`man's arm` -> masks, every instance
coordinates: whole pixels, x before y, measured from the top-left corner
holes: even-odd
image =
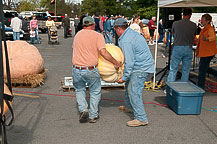
[[[103,57],[104,58],[110,62],[114,65],[115,69],[118,69],[121,65],[121,63],[117,61],[117,60],[113,58],[111,54],[104,48],[103,47],[100,51],[100,53]]]

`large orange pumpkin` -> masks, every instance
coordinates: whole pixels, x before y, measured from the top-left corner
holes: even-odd
[[[115,82],[122,78],[123,74],[124,66],[123,64],[118,70],[115,69],[113,64],[110,62],[106,60],[100,55],[99,58],[98,62],[98,66],[97,66],[102,80],[106,82]],[[118,47],[114,45],[110,44],[106,44],[106,50],[118,61],[124,64],[124,56],[122,50]]]
[[[20,41],[18,40],[16,41],[7,41],[8,54],[10,67],[11,78],[19,78],[26,75],[37,74],[39,73],[43,70],[43,66],[44,62],[38,50],[35,46],[31,45],[24,41]],[[6,65],[5,62],[5,53],[3,53],[3,57],[4,65]],[[6,79],[6,70],[4,66],[4,76]],[[3,49],[4,51],[4,46]]]
[[[12,95],[11,94],[11,93],[6,84],[4,84],[4,94]],[[9,110],[7,105],[3,99],[4,104],[4,108],[3,115],[7,113]],[[12,102],[9,101],[10,105],[12,105]],[[0,107],[0,111],[1,113],[1,109]]]

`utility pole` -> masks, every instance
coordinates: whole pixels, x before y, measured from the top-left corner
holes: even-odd
[[[58,0],[55,0],[55,17],[56,15],[56,1]]]

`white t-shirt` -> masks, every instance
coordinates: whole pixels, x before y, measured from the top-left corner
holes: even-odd
[[[35,37],[36,33],[35,35],[35,31],[30,31],[30,37]]]
[[[140,33],[141,29],[139,25],[135,23],[134,23],[130,25],[130,28],[139,33]]]

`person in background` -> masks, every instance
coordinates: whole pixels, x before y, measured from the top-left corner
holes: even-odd
[[[39,44],[41,43],[39,38],[38,29],[38,21],[34,15],[33,15],[31,20],[30,21],[30,29],[31,31],[33,27],[34,29],[37,41],[38,45]]]
[[[95,31],[101,33],[99,22],[100,22],[100,17],[99,19],[100,13],[98,12],[97,11],[94,18],[95,24]]]
[[[76,13],[74,20],[75,34],[78,32],[78,25],[80,21],[77,14]]]
[[[72,61],[73,67],[72,71],[73,83],[74,89],[75,87],[76,98],[80,115],[79,121],[82,123],[88,122],[88,118],[90,123],[95,123],[99,119],[99,115],[98,108],[101,97],[101,82],[99,73],[97,67],[99,53],[107,60],[113,64],[117,70],[121,65],[118,61],[113,58],[110,53],[106,50],[105,45],[105,40],[103,36],[99,33],[95,31],[95,23],[93,17],[85,17],[82,22],[83,22],[83,29],[76,34],[72,45],[73,51]],[[86,99],[86,82],[89,88],[90,98],[90,107],[88,111],[88,105]]]
[[[51,16],[48,16],[48,20],[46,22],[46,26],[48,29],[48,42],[50,42],[50,28],[51,26],[55,26],[55,23],[54,22],[51,18]]]
[[[67,14],[65,14],[65,16],[62,21],[62,23],[64,30],[64,38],[66,39],[68,37],[69,33],[70,24],[70,20]]]
[[[152,17],[152,18],[148,23],[149,30],[150,36],[150,40],[149,45],[154,45],[153,39],[155,30],[156,28],[156,26],[154,22],[156,21],[156,17]]]
[[[116,35],[113,33],[115,33],[114,28],[114,21],[115,23],[114,17],[115,16],[111,15],[111,28],[112,36]]]
[[[80,17],[80,20],[78,24],[78,31],[82,30],[83,28],[83,18],[87,16],[83,15]]]
[[[172,26],[172,32],[174,36],[173,48],[172,52],[170,68],[169,74],[167,79],[169,82],[173,82],[176,80],[176,76],[179,69],[180,62],[182,61],[182,71],[181,82],[187,82],[189,78],[190,68],[191,68],[192,56],[192,47],[194,43],[194,39],[196,34],[197,27],[196,24],[191,21],[190,20],[192,13],[192,9],[190,8],[184,8],[183,11],[183,19],[178,21],[175,21]]]
[[[32,27],[29,33],[30,35],[30,42],[31,44],[35,44],[35,38],[36,36],[35,29],[36,28]]]
[[[158,33],[159,31],[159,39],[158,43],[161,44],[163,44],[164,31],[162,23],[162,18],[159,22]]]
[[[125,96],[125,106],[122,106],[123,110],[128,111],[128,112],[133,111],[134,116],[134,120],[129,121],[127,122],[127,126],[134,127],[140,126],[144,126],[148,124],[148,121],[144,107],[143,100],[144,83],[149,73],[154,73],[155,70],[154,65],[154,61],[151,53],[146,41],[142,35],[128,27],[128,24],[126,20],[122,18],[120,18],[115,21],[115,27],[114,27],[119,38],[118,41],[120,49],[121,48],[125,58],[123,77],[119,79],[118,83],[122,83],[125,82],[126,89]]]
[[[22,20],[22,29],[24,32],[28,32],[29,30],[28,26],[27,17],[24,16]]]
[[[139,19],[138,17],[134,17],[132,22],[130,26],[130,28],[139,33],[141,32],[141,28],[140,27],[137,23],[138,23]]]
[[[102,17],[103,16],[99,15],[99,24],[100,32],[103,33],[104,33],[104,22],[102,21]]]
[[[216,34],[214,29],[211,25],[212,17],[208,14],[204,14],[203,16],[202,14],[201,22],[204,27],[201,31],[199,37],[196,52],[196,54],[199,58],[200,56],[199,68],[198,85],[200,87],[203,89],[205,89],[205,83],[206,73],[210,70],[209,66],[211,61],[216,54],[217,54],[216,41]]]
[[[140,26],[140,34],[144,35],[145,31],[144,33],[143,25],[142,21],[140,19],[140,15],[137,14],[136,13],[131,21],[131,25],[133,22],[134,17],[136,19],[138,19],[136,23]]]
[[[111,20],[110,22],[111,18],[112,17],[108,16],[106,21],[104,25],[105,39],[106,44],[109,43],[114,43],[112,41],[111,28]]]
[[[10,26],[13,30],[13,40],[15,41],[16,40],[20,40],[20,33],[22,26],[22,20],[18,18],[18,14],[16,13],[15,12],[15,16],[16,17],[12,18]]]

